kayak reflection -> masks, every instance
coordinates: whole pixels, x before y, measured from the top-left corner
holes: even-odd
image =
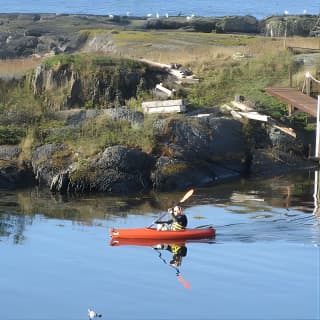
[[[182,258],[187,256],[187,248],[185,244],[159,244],[155,246],[152,248],[159,251],[159,258],[167,265],[168,265],[176,270],[176,277],[177,275],[179,281],[183,284],[185,288],[190,289],[191,289],[191,285],[183,278],[178,267],[180,267],[182,263]],[[162,257],[162,253],[161,250],[166,250],[172,253],[172,258],[169,263],[168,263],[166,259]]]
[[[161,260],[163,262],[167,265],[172,268],[176,271],[176,275],[179,281],[183,284],[186,289],[191,289],[191,285],[182,277],[179,267],[181,266],[182,262],[182,258],[186,257],[187,253],[187,248],[184,241],[177,241],[174,243],[164,244],[159,244],[157,240],[151,239],[146,240],[128,239],[111,239],[110,244],[111,246],[130,245],[142,246],[146,246],[150,247],[158,252],[158,256]],[[171,258],[169,262],[163,257],[163,252],[167,251],[172,254]]]
[[[183,285],[186,289],[191,289],[191,285],[182,277],[180,270],[183,260],[187,255],[187,249],[186,242],[214,243],[211,241],[191,241],[174,241],[174,243],[159,243],[159,240],[153,239],[111,239],[110,244],[112,246],[132,245],[135,246],[146,246],[151,248],[158,253],[158,256],[161,261],[169,267],[174,269],[178,279]],[[167,257],[166,253],[168,252],[170,253],[169,258],[165,258]]]
[[[166,250],[172,253],[172,258],[170,262],[169,261],[170,266],[176,267],[181,266],[182,262],[182,258],[186,256],[187,254],[187,247],[183,244],[159,244],[153,247],[154,248],[152,249],[159,250],[159,257],[167,264],[166,260],[162,259],[162,255],[160,250]]]

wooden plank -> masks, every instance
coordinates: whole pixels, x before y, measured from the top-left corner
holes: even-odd
[[[163,83],[158,84],[156,85],[156,89],[157,89],[162,92],[166,94],[168,96],[166,97],[171,97],[173,93],[174,92],[166,88],[161,84]]]
[[[301,111],[309,114],[316,118],[317,115],[317,100],[311,97],[306,95],[297,89],[293,88],[271,87],[265,89],[265,92],[283,102],[288,104]]]
[[[268,120],[269,116],[260,114],[256,112],[238,112],[240,115],[249,119],[255,120],[263,122],[268,122]]]
[[[294,130],[291,128],[286,127],[278,125],[274,125],[274,127],[287,134],[292,136],[292,137],[296,138],[296,134]]]
[[[170,113],[177,112],[175,113],[181,112],[185,112],[186,110],[186,106],[184,100],[185,99],[178,99],[174,100],[160,100],[154,101],[142,102],[142,107],[144,112],[147,113]]]
[[[230,111],[230,112],[234,119],[239,120],[243,117],[257,121],[268,122],[274,126],[274,127],[283,132],[295,138],[296,138],[296,134],[293,129],[276,123],[276,121],[274,120],[269,116],[261,114],[257,112],[252,108],[245,105],[241,103],[236,101],[232,101],[232,105],[237,108],[241,110],[250,110],[249,112],[241,111],[237,111],[233,110],[230,106],[226,105],[224,105],[225,108]]]

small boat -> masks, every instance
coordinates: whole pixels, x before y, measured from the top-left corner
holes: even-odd
[[[166,240],[178,240],[201,239],[212,239],[215,235],[215,229],[213,229],[211,225],[206,227],[200,227],[191,229],[177,230],[178,231],[169,230],[161,231],[151,227],[138,228],[126,229],[121,229],[113,228],[108,231],[112,239],[143,239]]]

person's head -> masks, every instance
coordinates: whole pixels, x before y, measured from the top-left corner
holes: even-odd
[[[174,215],[177,215],[175,216],[180,215],[182,214],[182,208],[179,206],[175,206],[173,210]]]

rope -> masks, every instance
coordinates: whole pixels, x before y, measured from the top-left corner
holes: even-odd
[[[320,80],[318,80],[314,77],[312,75],[310,72],[306,72],[304,81],[303,86],[301,91],[304,93],[305,90],[307,85],[306,83],[308,78],[309,79],[310,79],[319,84],[320,84]]]
[[[306,78],[310,78],[317,83],[319,83],[320,85],[320,80],[318,80],[312,76],[310,72],[307,72],[305,75]]]

